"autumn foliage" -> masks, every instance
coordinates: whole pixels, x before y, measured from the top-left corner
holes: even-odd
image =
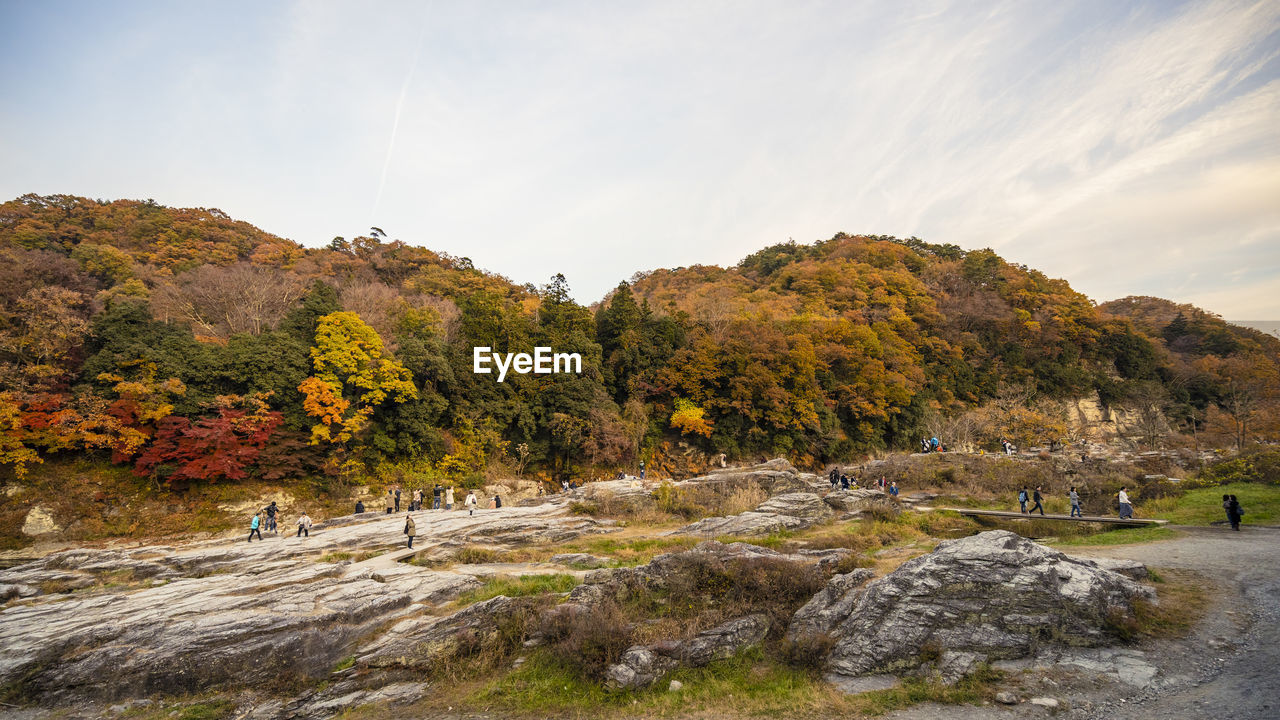
[[[762,249],[731,267],[697,266],[641,272],[590,308],[573,301],[563,275],[541,286],[521,285],[478,269],[470,261],[388,238],[380,231],[310,249],[209,209],[176,209],[145,201],[98,201],[66,195],[27,195],[0,205],[0,472],[19,475],[48,455],[99,455],[176,489],[191,483],[314,476],[407,461],[447,476],[474,475],[493,463],[570,477],[585,467],[626,468],[676,440],[734,459],[784,454],[803,464],[842,460],[879,447],[913,448],[923,434],[991,450],[1002,437],[1020,444],[1072,440],[1061,409],[1071,399],[1089,397],[1127,417],[1136,439],[1151,445],[1173,432],[1210,445],[1243,447],[1280,436],[1280,341],[1189,307],[1153,298],[1128,298],[1098,306],[1060,281],[1002,259],[994,252],[887,237],[840,235],[810,244],[785,243]],[[583,356],[582,374],[509,375],[505,383],[471,372],[471,347],[526,353],[539,344]]]

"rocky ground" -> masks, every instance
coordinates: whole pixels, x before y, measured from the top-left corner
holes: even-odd
[[[682,573],[712,569],[725,577],[804,578],[810,589],[782,617],[768,595],[675,637],[633,645],[604,674],[603,684],[621,689],[651,686],[676,667],[698,667],[785,634],[791,642],[822,636],[822,669],[830,682],[850,692],[887,687],[910,675],[952,681],[986,661],[1005,672],[1000,704],[962,707],[921,705],[891,716],[902,719],[1028,717],[1054,713],[1071,717],[1196,717],[1227,707],[1235,717],[1278,717],[1280,649],[1280,531],[1191,529],[1172,542],[1080,550],[1092,559],[1072,557],[1000,530],[950,541],[878,578],[869,569],[843,570],[849,551],[838,549],[782,553],[743,543],[706,542],[632,568],[610,568],[611,558],[565,553],[542,563],[484,563],[426,567],[402,562],[418,552],[445,559],[471,544],[500,549],[555,545],[587,534],[614,532],[616,524],[571,513],[584,503],[650,505],[652,485],[618,481],[594,484],[565,496],[498,510],[414,513],[418,535],[414,552],[404,549],[404,514],[348,516],[318,526],[309,538],[267,534],[265,541],[219,540],[184,545],[64,551],[0,573],[0,685],[37,704],[23,708],[0,704],[0,717],[118,717],[145,710],[155,696],[235,689],[252,717],[326,720],[361,704],[407,704],[418,717],[476,717],[429,706],[430,676],[461,648],[487,643],[511,616],[571,620],[626,597],[690,586]],[[900,507],[875,491],[828,492],[818,479],[775,461],[755,468],[731,469],[680,483],[685,489],[749,483],[769,496],[749,511],[700,521],[675,531],[676,536],[758,535],[777,529],[896,514]],[[1111,622],[1152,596],[1145,567],[1196,572],[1215,585],[1214,606],[1189,638],[1122,645]],[[533,574],[572,573],[586,580],[562,599],[499,596],[458,610],[447,603],[493,574]],[[534,634],[525,647],[547,641]]]

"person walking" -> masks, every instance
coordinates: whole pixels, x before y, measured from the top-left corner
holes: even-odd
[[[433,510],[439,510],[441,507],[441,498],[443,491],[443,489],[439,482],[436,482],[432,490],[433,496]]]
[[[265,510],[267,518],[267,530],[273,532],[278,532],[277,527],[277,519],[276,517],[279,510],[275,501],[272,501]]]
[[[445,510],[451,510],[454,503],[454,488],[451,486],[446,489],[445,494]]]
[[[469,511],[469,515],[473,516],[478,503],[474,490],[470,490],[464,502]]]
[[[1080,502],[1080,498],[1075,487],[1071,486],[1069,494],[1069,498],[1071,506],[1071,517],[1083,517],[1082,509]]]
[[[1025,487],[1018,492],[1018,500],[1020,504],[1020,512],[1023,514],[1027,514],[1027,504],[1029,500],[1029,494],[1028,489]]]
[[[416,525],[410,514],[406,513],[406,522],[404,532],[408,539],[407,548],[412,550],[413,541],[416,534]]]
[[[296,537],[309,536],[309,530],[312,526],[312,522],[304,509],[297,521],[298,528]]]
[[[394,496],[393,494],[394,504],[394,512],[398,513],[400,508],[401,492],[400,488],[397,486],[394,490]]]
[[[261,519],[261,513],[253,515],[250,525],[250,530],[248,538],[248,542],[252,541],[254,535],[257,534],[259,541],[263,540],[260,529]]]
[[[1234,495],[1223,495],[1223,501],[1222,505],[1226,513],[1228,521],[1233,531],[1239,531],[1240,527],[1241,518],[1243,511]]]
[[[1119,519],[1129,519],[1133,517],[1133,509],[1129,498],[1127,494],[1127,487],[1123,485],[1117,494],[1118,510]]]
[[[1033,514],[1037,509],[1043,517],[1045,513],[1042,506],[1041,486],[1037,486],[1033,494],[1033,502],[1035,503],[1028,514]]]

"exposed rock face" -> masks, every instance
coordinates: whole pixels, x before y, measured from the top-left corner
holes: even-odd
[[[786,459],[776,458],[765,463],[743,468],[716,469],[706,475],[695,477],[676,484],[695,483],[720,483],[747,486],[754,484],[762,488],[770,495],[796,491],[811,491],[817,480],[815,475],[798,472]]]
[[[499,596],[470,606],[447,617],[422,616],[407,618],[399,622],[380,638],[360,649],[357,662],[373,667],[399,666],[430,671],[441,661],[452,657],[461,643],[472,642],[497,632],[502,618],[524,610],[529,604],[526,599]]]
[[[1151,590],[1091,562],[1072,558],[1006,531],[991,531],[967,538],[942,542],[933,553],[907,562],[892,574],[859,588],[848,576],[840,576],[798,613],[789,631],[794,636],[826,632],[836,641],[825,665],[831,674],[841,676],[912,672],[933,655],[945,679],[955,679],[987,660],[1025,657],[1044,644],[1095,646],[1110,644],[1116,639],[1108,628],[1117,613],[1131,615],[1134,600],[1155,598]]]
[[[613,480],[589,483],[583,486],[575,492],[587,501],[603,504],[615,504],[628,509],[643,509],[652,506],[654,502],[649,488],[642,481],[630,479],[626,480]]]
[[[777,514],[800,518],[815,523],[829,518],[832,514],[831,510],[819,495],[808,492],[794,492],[774,496],[757,507],[756,512]]]
[[[29,536],[33,536],[57,532],[61,530],[55,521],[52,515],[46,508],[37,505],[28,512],[23,523],[22,533]]]
[[[619,662],[606,669],[606,684],[615,688],[639,688],[651,685],[668,672],[680,666],[702,667],[716,660],[731,657],[737,653],[762,641],[769,631],[769,619],[760,613],[731,620],[701,633],[686,642],[661,643],[650,646],[635,646],[625,651]]]
[[[823,497],[823,501],[829,506],[838,511],[847,512],[856,512],[869,510],[874,508],[895,514],[900,510],[899,506],[886,494],[877,490],[860,488],[852,490],[839,490],[833,491]]]
[[[24,695],[50,705],[88,699],[111,700],[157,693],[201,691],[222,682],[253,688],[281,676],[314,677],[327,674],[337,661],[357,650],[356,643],[400,620],[398,627],[423,627],[422,606],[447,600],[480,583],[464,565],[445,572],[395,562],[393,557],[375,557],[365,562],[316,562],[323,553],[385,551],[403,547],[403,515],[366,514],[316,526],[309,538],[265,533],[265,541],[207,541],[184,548],[148,547],[131,550],[77,550],[59,553],[0,572],[0,598],[27,597],[26,602],[0,608],[0,684],[20,684]],[[548,506],[467,512],[417,512],[418,544],[427,549],[445,542],[486,541],[551,542],[605,529],[589,518],[565,517],[563,507]]]
[[[552,556],[549,560],[552,563],[560,564],[580,568],[587,568],[592,569],[606,567],[611,563],[611,559],[584,553],[564,553]]]
[[[703,519],[672,532],[671,534],[711,537],[722,536],[749,536],[766,535],[785,530],[794,530],[809,527],[812,523],[804,519],[780,514],[749,511],[741,514],[725,517],[712,517]]]
[[[849,616],[859,595],[852,591],[860,587],[873,577],[873,572],[868,569],[859,569],[852,572],[833,576],[828,582],[827,586],[796,612],[787,631],[787,639],[795,640],[808,635],[816,635],[828,633],[838,624]]]
[[[834,514],[819,495],[809,492],[791,492],[774,496],[762,503],[754,510],[730,516],[705,518],[675,531],[671,534],[706,536],[746,536],[763,535],[786,530],[804,529],[829,518]]]

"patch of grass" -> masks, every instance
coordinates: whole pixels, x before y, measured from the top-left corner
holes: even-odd
[[[1176,530],[1160,526],[1143,526],[1137,527],[1108,530],[1094,534],[1067,538],[1051,543],[1055,546],[1101,546],[1133,544],[1171,539],[1180,535]]]
[[[1211,601],[1206,579],[1191,571],[1172,569],[1152,570],[1149,574],[1158,595],[1159,605],[1140,601],[1135,607],[1138,632],[1143,636],[1159,638],[1184,637],[1190,632],[1206,613]]]
[[[611,691],[599,683],[584,679],[574,668],[544,652],[533,654],[521,668],[486,684],[460,700],[468,705],[497,708],[516,715],[579,717],[724,717],[729,707],[733,716],[800,717],[879,714],[927,701],[951,704],[976,703],[993,696],[995,674],[987,669],[950,687],[920,680],[907,680],[901,688],[847,696],[813,673],[769,660],[757,647],[703,668],[683,668],[670,673],[650,688],[636,691]],[[679,693],[666,690],[671,679],[684,684]]]
[[[319,560],[319,562],[334,563],[345,561],[353,559],[353,554],[345,551],[333,551],[324,554]]]
[[[1177,524],[1194,525],[1208,525],[1214,522],[1226,522],[1226,516],[1221,504],[1223,494],[1235,494],[1244,511],[1243,524],[1280,524],[1280,486],[1251,483],[1233,483],[1227,485],[1189,490],[1179,497],[1167,497],[1149,501],[1139,508],[1140,512],[1150,517],[1165,519]]]
[[[480,587],[463,593],[454,601],[460,606],[466,606],[502,595],[513,597],[567,592],[582,582],[576,576],[567,574],[549,574],[545,575],[497,576],[487,581]]]
[[[380,556],[389,552],[385,549],[378,550],[365,551],[358,554],[353,558],[356,562],[360,562]]]
[[[179,709],[175,720],[222,720],[231,716],[235,708],[235,704],[229,700],[213,700],[211,701],[188,705]]]
[[[354,666],[357,658],[353,655],[350,655],[338,662],[331,671],[334,672],[340,672]]]

